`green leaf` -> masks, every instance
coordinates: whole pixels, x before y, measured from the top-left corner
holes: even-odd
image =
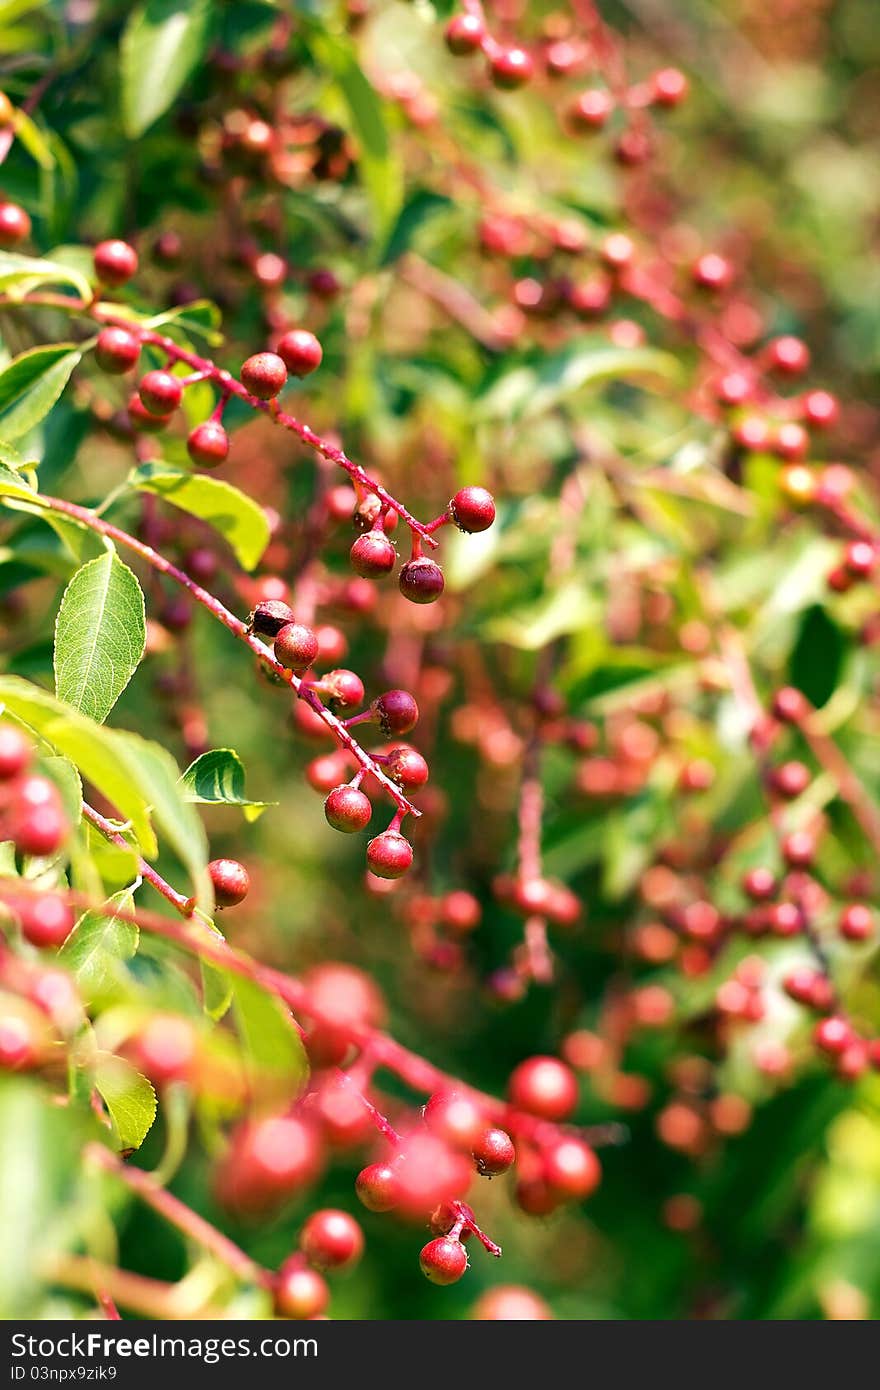
[[[55,785],[61,796],[63,807],[68,820],[73,825],[79,825],[82,815],[83,792],[81,779],[77,770],[70,760],[61,756],[49,756],[40,759],[40,768]]]
[[[188,871],[199,908],[209,916],[213,910],[214,900],[210,877],[207,871],[208,845],[205,829],[197,812],[185,798],[180,783],[180,772],[173,758],[164,748],[135,734],[119,732],[117,738],[121,744],[124,763],[148,802],[154,819],[164,838]]]
[[[229,973],[203,960],[200,965],[203,1005],[205,1011],[212,1020],[217,1021],[223,1018],[232,1003],[234,983],[233,978]]]
[[[209,0],[148,0],[129,15],[122,37],[120,54],[123,128],[128,139],[137,139],[167,110],[207,50],[210,32],[212,7]]]
[[[177,327],[187,334],[199,336],[211,345],[218,345],[224,340],[220,328],[222,319],[221,312],[217,305],[208,300],[198,300],[169,309],[143,320],[144,326],[153,329],[162,328],[168,326]]]
[[[269,522],[263,509],[249,497],[230,484],[215,478],[191,474],[163,463],[142,465],[131,477],[136,488],[156,495],[213,526],[226,539],[244,569],[252,570],[260,560],[270,538]]]
[[[604,339],[596,339],[588,346],[582,345],[545,356],[533,364],[516,367],[496,380],[477,403],[477,417],[486,420],[501,419],[509,421],[534,418],[545,413],[589,384],[618,379],[644,379],[677,380],[682,372],[674,356],[649,348],[622,349],[608,346]]]
[[[308,1064],[303,1044],[288,1012],[279,1000],[249,980],[236,978],[234,985],[234,1009],[236,1024],[243,1046],[251,1086],[260,1096],[274,1100],[293,1099],[302,1089],[308,1076]]]
[[[56,161],[51,149],[43,133],[28,114],[20,109],[16,112],[15,125],[15,134],[17,139],[41,168],[50,171],[54,169]]]
[[[95,1086],[105,1102],[116,1132],[119,1147],[124,1150],[140,1148],[155,1119],[157,1110],[156,1094],[149,1080],[124,1059],[109,1053],[102,1053],[97,1057],[94,1073]]]
[[[129,682],[143,655],[146,638],[145,604],[139,583],[132,571],[111,551],[86,564],[75,573],[64,593],[56,621],[54,655],[56,693],[70,705],[102,723]]]
[[[43,285],[50,284],[71,285],[85,301],[91,300],[92,289],[89,281],[80,271],[49,259],[35,258],[7,251],[0,251],[0,288],[11,297],[20,297]]]
[[[181,780],[188,800],[199,803],[233,805],[243,808],[246,820],[255,821],[267,806],[277,804],[250,800],[244,795],[245,777],[244,767],[237,753],[233,749],[223,748],[208,751],[199,757],[186,769]]]
[[[25,469],[36,469],[38,460],[33,459],[27,459],[10,444],[0,441],[0,462],[8,469],[14,471]]]
[[[598,603],[587,587],[586,581],[573,578],[568,582],[552,589],[532,604],[489,620],[481,628],[488,640],[503,642],[522,650],[537,651],[560,636],[577,632],[600,622],[601,614]]]
[[[0,434],[6,440],[14,440],[25,434],[45,417],[60,397],[74,369],[81,360],[82,353],[69,343],[37,347],[18,356],[0,372]]]
[[[73,973],[86,1004],[111,1000],[125,984],[124,963],[134,957],[138,949],[139,935],[138,926],[109,914],[87,911],[80,918],[59,952],[59,961]],[[121,911],[132,912],[134,904],[131,890],[127,888],[113,895],[108,902]]]
[[[11,497],[29,499],[33,499],[35,495],[33,490],[24,479],[7,467],[4,463],[0,462],[0,497]]]

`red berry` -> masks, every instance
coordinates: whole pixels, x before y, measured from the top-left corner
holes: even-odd
[[[9,723],[0,725],[0,780],[12,779],[24,772],[30,761],[32,749],[30,744],[24,733]]]
[[[688,79],[678,68],[671,67],[655,72],[651,84],[654,103],[668,107],[674,107],[680,104],[687,96],[689,89]]]
[[[135,1039],[133,1050],[137,1066],[157,1087],[191,1078],[197,1054],[197,1039],[192,1025],[186,1020],[175,1015],[155,1014],[149,1019]]]
[[[811,426],[818,429],[829,428],[835,424],[839,415],[839,405],[837,399],[829,392],[822,390],[815,390],[807,393],[803,399],[803,407],[804,417]]]
[[[693,269],[693,280],[700,288],[715,291],[726,289],[732,281],[733,269],[729,261],[717,253],[710,252],[700,256]],[[726,404],[739,404],[749,398],[752,388],[752,382],[743,373],[730,373],[721,383],[722,387],[727,383],[729,391],[732,387],[739,396],[739,400],[731,400],[726,393],[721,397]]]
[[[345,833],[355,833],[364,829],[371,819],[372,805],[369,799],[363,792],[349,785],[336,786],[331,792],[323,805],[327,822],[335,829]]]
[[[437,563],[425,557],[421,557],[407,562],[401,569],[398,582],[400,591],[409,601],[419,604],[427,604],[435,602],[443,592],[445,583],[442,571]]]
[[[365,696],[363,683],[354,671],[344,669],[329,672],[321,678],[320,685],[332,708],[344,711],[356,708],[363,703]]]
[[[166,370],[155,370],[147,373],[141,380],[138,390],[139,397],[145,408],[153,415],[166,417],[179,407],[182,397],[182,387],[179,379]]]
[[[441,922],[448,931],[458,935],[465,935],[476,929],[481,920],[482,914],[479,902],[472,894],[463,890],[454,890],[443,898],[440,905]]]
[[[276,397],[283,388],[287,379],[287,369],[282,358],[273,352],[261,352],[250,357],[242,364],[240,375],[242,383],[251,394],[262,400],[268,400]]]
[[[127,372],[137,363],[141,349],[140,342],[136,335],[128,330],[120,327],[106,327],[98,336],[95,346],[95,359],[99,367],[104,371],[111,374],[121,374]]]
[[[813,1037],[816,1044],[822,1051],[832,1056],[841,1056],[855,1039],[852,1028],[847,1019],[833,1015],[819,1021],[814,1030]]]
[[[396,832],[388,830],[377,836],[368,843],[366,856],[369,870],[379,878],[392,880],[403,876],[411,866],[413,858],[412,846],[403,836]]]
[[[399,745],[389,751],[385,770],[390,778],[402,788],[408,791],[421,787],[429,780],[429,767],[423,756],[416,750],[406,745]]]
[[[26,899],[15,905],[23,935],[31,944],[39,948],[58,947],[64,942],[74,925],[74,913],[63,897],[54,893],[47,893],[40,896]]]
[[[358,1175],[355,1183],[357,1196],[364,1206],[375,1212],[386,1212],[396,1207],[400,1199],[400,1187],[396,1171],[390,1164],[378,1162],[367,1166]]]
[[[549,1120],[561,1121],[567,1118],[575,1108],[578,1098],[578,1086],[573,1072],[562,1062],[551,1056],[535,1056],[521,1063],[512,1073],[508,1086],[508,1094],[511,1104],[523,1110]]]
[[[527,51],[515,46],[497,51],[491,58],[489,66],[491,79],[496,87],[506,90],[512,90],[520,87],[529,82],[533,75],[534,69],[533,60]]]
[[[515,1200],[520,1209],[528,1215],[538,1217],[548,1215],[558,1207],[561,1199],[541,1177],[518,1182],[515,1189]]]
[[[424,1120],[431,1132],[453,1147],[470,1152],[485,1127],[485,1120],[480,1106],[472,1097],[460,1091],[447,1090],[434,1093],[428,1101],[424,1109]]]
[[[773,444],[774,451],[778,456],[787,460],[799,460],[806,456],[809,446],[809,437],[803,427],[795,421],[788,421],[778,426]]]
[[[261,636],[274,638],[286,624],[294,624],[294,613],[287,603],[279,599],[266,599],[257,604],[249,617],[248,626],[252,633]]]
[[[862,541],[853,541],[847,546],[843,562],[848,573],[855,579],[863,579],[869,577],[877,564],[877,554],[874,547],[870,542]]]
[[[192,462],[199,466],[212,468],[220,465],[228,457],[230,446],[228,434],[220,422],[216,420],[207,420],[196,426],[190,433],[187,439],[187,451]]]
[[[867,906],[860,904],[853,904],[846,907],[841,914],[838,927],[841,936],[850,941],[861,942],[867,940],[873,935],[874,929],[873,914]]]
[[[138,269],[138,257],[133,247],[121,240],[109,240],[100,243],[94,250],[94,268],[99,281],[111,287],[119,287],[132,278]]]
[[[366,578],[375,578],[389,573],[394,567],[397,556],[396,548],[383,531],[371,530],[358,537],[354,542],[350,551],[350,561],[357,574]]]
[[[158,416],[148,411],[136,392],[129,399],[126,407],[129,421],[132,428],[139,433],[160,433],[169,422],[170,416]]]
[[[768,358],[771,368],[787,375],[800,375],[807,371],[810,364],[809,350],[801,340],[791,335],[786,335],[772,341],[768,349]]]
[[[30,805],[22,803],[21,796],[9,829],[18,853],[40,857],[53,855],[60,849],[69,832],[69,825],[57,794],[52,786],[53,797],[44,803]]]
[[[718,399],[724,404],[730,406],[742,405],[751,398],[754,384],[751,377],[744,372],[734,371],[726,374],[720,380],[716,388]],[[695,268],[695,278],[697,278],[697,273]]]
[[[31,220],[27,212],[17,204],[6,201],[0,201],[0,248],[10,248],[20,243],[30,235],[31,229]]]
[[[481,47],[486,34],[484,22],[479,15],[468,13],[453,15],[446,27],[444,37],[450,52],[457,56],[465,56],[473,53]]]
[[[776,692],[773,702],[773,714],[780,722],[793,724],[797,724],[806,717],[809,707],[807,700],[800,690],[793,687],[783,687]]]
[[[284,363],[289,373],[300,378],[308,375],[317,369],[323,359],[323,352],[320,342],[314,334],[304,329],[295,329],[284,334],[277,344],[277,353]]]
[[[515,1147],[511,1138],[503,1129],[491,1127],[482,1131],[471,1149],[479,1173],[484,1176],[491,1177],[505,1173],[513,1164],[516,1157]]]
[[[360,1226],[356,1220],[345,1211],[328,1208],[313,1213],[306,1222],[300,1236],[300,1248],[308,1260],[319,1269],[338,1269],[349,1268],[360,1259],[364,1246],[364,1237]]]
[[[219,859],[213,861],[207,866],[214,889],[217,906],[222,908],[237,905],[246,897],[250,887],[250,880],[247,870],[240,862],[230,859]]]
[[[601,1177],[601,1169],[596,1155],[585,1143],[575,1138],[562,1138],[545,1152],[543,1170],[544,1179],[554,1193],[567,1200],[582,1200],[590,1195],[598,1185]]]
[[[310,273],[308,280],[308,288],[315,296],[321,299],[333,299],[339,294],[342,287],[337,276],[329,268],[320,268]]]
[[[173,266],[179,262],[183,253],[183,242],[181,236],[173,230],[166,230],[159,235],[153,245],[152,254],[157,263],[165,267]]]
[[[496,514],[494,499],[486,489],[474,486],[461,488],[451,500],[448,507],[449,514],[460,530],[466,533],[477,533],[486,530],[493,524]]]
[[[0,1014],[0,1070],[29,1070],[39,1065],[43,1052],[39,1015],[33,1010],[33,1018],[20,1006],[19,1011]]]
[[[600,88],[590,88],[577,96],[570,110],[570,118],[573,125],[582,130],[595,130],[603,127],[614,108],[614,100],[607,90]]]
[[[601,256],[605,263],[612,269],[619,270],[624,268],[632,263],[635,253],[635,247],[630,237],[623,233],[613,233],[606,237],[601,247]]]
[[[307,1320],[318,1317],[326,1310],[330,1296],[329,1289],[323,1277],[304,1263],[301,1256],[294,1255],[281,1266],[273,1281],[274,1309],[279,1316],[296,1320]]]
[[[244,1214],[269,1210],[314,1183],[321,1173],[322,1149],[315,1128],[297,1115],[269,1116],[245,1122],[233,1133],[228,1150],[218,1168],[215,1184],[218,1198],[229,1210]]]
[[[809,831],[795,831],[783,838],[781,845],[782,854],[787,863],[793,867],[805,867],[812,863],[816,850],[816,843],[815,838]]]
[[[378,720],[381,731],[387,736],[398,736],[410,732],[416,725],[419,715],[418,706],[412,695],[400,689],[395,689],[386,692],[375,699],[371,706],[371,712]]]
[[[534,1292],[522,1286],[511,1285],[496,1287],[483,1294],[474,1306],[470,1316],[474,1320],[551,1320],[553,1315],[548,1305]]]
[[[313,663],[318,654],[319,646],[317,637],[314,631],[306,625],[291,621],[286,623],[278,629],[274,639],[273,649],[276,658],[282,666],[298,675],[302,675]]]
[[[733,440],[740,448],[755,453],[767,449],[771,440],[771,431],[768,422],[759,416],[749,415],[738,421],[734,427],[732,433]]]
[[[430,1282],[443,1286],[452,1284],[458,1281],[467,1269],[468,1263],[467,1253],[461,1243],[448,1237],[439,1237],[424,1246],[420,1254],[420,1264],[422,1271]]]
[[[788,798],[794,798],[800,796],[806,789],[810,782],[810,772],[806,765],[798,761],[790,761],[775,769],[771,776],[772,785],[775,791]]]

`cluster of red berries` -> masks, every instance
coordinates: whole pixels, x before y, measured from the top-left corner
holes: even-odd
[[[0,840],[12,840],[18,853],[31,856],[48,857],[58,853],[71,830],[58,789],[48,778],[32,770],[34,752],[32,744],[22,731],[10,723],[1,723],[0,728]]]

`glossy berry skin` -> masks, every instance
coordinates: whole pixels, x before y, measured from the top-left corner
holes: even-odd
[[[472,1154],[478,1171],[482,1176],[491,1177],[499,1175],[509,1170],[515,1161],[516,1155],[514,1144],[507,1132],[499,1128],[492,1127],[484,1130],[478,1137],[472,1148]]]
[[[282,666],[298,675],[302,675],[313,663],[318,654],[319,646],[318,639],[314,631],[306,625],[294,622],[289,622],[278,630],[274,640],[273,648],[275,656]]]
[[[548,1120],[560,1121],[568,1118],[576,1106],[578,1098],[578,1087],[574,1074],[566,1064],[551,1056],[535,1056],[521,1063],[511,1075],[508,1086],[508,1097],[513,1106]]]
[[[534,72],[534,65],[531,57],[527,51],[517,46],[497,51],[490,60],[489,69],[491,80],[496,87],[503,90],[513,90],[523,86],[531,80]]]
[[[389,777],[404,790],[411,791],[425,785],[429,777],[429,767],[423,756],[416,750],[406,745],[401,745],[390,749],[385,769]]]
[[[147,373],[142,379],[138,388],[138,394],[143,405],[153,415],[166,417],[179,407],[182,397],[182,387],[178,378],[163,370],[155,370]]]
[[[281,1317],[297,1320],[307,1320],[318,1317],[324,1312],[329,1302],[330,1293],[326,1282],[320,1274],[306,1265],[300,1256],[294,1255],[282,1265],[273,1281],[274,1311]]]
[[[251,632],[258,636],[274,638],[284,626],[294,623],[294,613],[288,604],[279,599],[266,599],[257,604],[250,616],[248,625]]]
[[[461,1091],[446,1090],[434,1093],[425,1105],[423,1113],[425,1123],[431,1132],[451,1146],[467,1152],[471,1150],[485,1128],[485,1122],[481,1108],[473,1098]]]
[[[484,23],[478,15],[467,13],[453,15],[446,27],[444,37],[449,51],[456,56],[466,56],[479,50],[484,40],[486,32]]]
[[[375,1212],[386,1212],[392,1210],[398,1204],[400,1193],[398,1178],[393,1167],[385,1163],[377,1162],[366,1167],[359,1173],[355,1184],[357,1196],[364,1206]]]
[[[229,455],[230,443],[227,432],[219,421],[207,420],[196,426],[190,433],[187,439],[187,451],[192,462],[198,466],[211,468],[216,467],[223,463]]]
[[[363,683],[354,671],[344,669],[328,672],[322,677],[320,685],[331,706],[336,710],[345,711],[357,708],[363,703],[365,696]]]
[[[442,571],[435,561],[422,557],[407,562],[401,569],[398,581],[400,591],[409,601],[419,604],[429,604],[438,600],[446,586]]]
[[[95,272],[99,281],[103,284],[115,288],[123,285],[134,276],[138,268],[138,257],[133,247],[121,240],[108,240],[102,242],[95,248],[93,257]]]
[[[376,877],[393,880],[403,876],[411,866],[413,858],[412,847],[406,839],[397,832],[387,831],[376,837],[368,843],[366,856],[368,868]]]
[[[543,1174],[544,1180],[555,1194],[565,1200],[583,1200],[595,1190],[601,1178],[601,1169],[594,1151],[577,1138],[563,1138],[549,1148],[544,1155]]]
[[[352,786],[342,785],[332,789],[324,804],[325,815],[328,822],[333,828],[344,833],[355,833],[364,829],[370,821],[372,814],[372,805],[369,799],[364,793]]]
[[[364,1247],[364,1237],[360,1226],[356,1220],[345,1211],[328,1208],[313,1213],[306,1222],[300,1235],[300,1249],[313,1266],[322,1270],[351,1268],[361,1257]]]
[[[230,859],[219,859],[211,862],[207,867],[214,889],[217,906],[222,908],[237,905],[246,897],[250,887],[250,881],[248,873],[244,866],[237,861]]]
[[[111,326],[103,329],[99,335],[95,347],[95,359],[99,367],[109,374],[122,374],[132,369],[138,361],[141,349],[139,340],[136,335],[123,328]]]
[[[845,939],[854,942],[862,942],[871,938],[874,933],[874,925],[873,914],[867,906],[860,904],[851,904],[845,908],[841,914],[838,925],[839,934]]]
[[[448,508],[449,514],[458,528],[465,533],[478,533],[490,528],[495,519],[496,511],[493,497],[485,488],[473,486],[460,489],[451,500]]]
[[[8,249],[17,245],[28,237],[31,231],[31,220],[27,212],[17,204],[6,201],[0,201],[0,248]]]
[[[30,944],[40,948],[59,947],[66,939],[74,925],[74,913],[63,897],[53,892],[21,901],[17,908],[23,936]]]
[[[277,344],[277,354],[281,358],[290,374],[302,378],[312,373],[320,366],[323,356],[323,350],[319,341],[314,334],[304,329],[295,329],[284,334]]]
[[[277,396],[287,381],[287,369],[282,358],[274,353],[264,352],[252,355],[242,364],[240,375],[242,383],[251,394],[262,400],[270,400]]]
[[[12,779],[23,773],[29,764],[31,756],[31,747],[29,741],[21,731],[11,724],[0,724],[0,781]]]
[[[378,721],[381,731],[387,736],[399,736],[410,732],[416,725],[419,715],[418,706],[413,696],[399,688],[385,692],[375,699],[371,706],[371,712]]]
[[[459,1280],[467,1269],[468,1261],[467,1254],[461,1243],[448,1237],[439,1237],[424,1246],[420,1254],[420,1266],[425,1277],[432,1283],[443,1286],[451,1285]]]
[[[397,557],[396,549],[383,531],[371,530],[358,537],[354,542],[349,553],[352,566],[357,574],[365,578],[376,578],[388,574],[394,567]]]

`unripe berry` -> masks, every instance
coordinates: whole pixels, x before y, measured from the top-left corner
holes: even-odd
[[[248,392],[262,400],[268,400],[276,397],[283,388],[287,379],[287,369],[282,358],[273,352],[262,352],[251,356],[242,364],[240,375],[241,380]]]
[[[31,746],[26,736],[15,726],[7,723],[0,725],[0,781],[14,778],[25,771],[31,759]]]
[[[355,833],[364,829],[371,819],[372,805],[369,799],[363,792],[349,785],[341,785],[331,791],[324,804],[325,815],[328,822],[334,829],[346,833]]]
[[[358,537],[354,542],[350,551],[350,561],[357,574],[365,578],[375,578],[389,573],[394,567],[398,555],[394,546],[383,531],[371,530]]]
[[[310,1263],[322,1270],[351,1268],[360,1258],[364,1247],[364,1237],[360,1226],[356,1220],[345,1211],[334,1209],[323,1209],[312,1214],[305,1223],[300,1236],[300,1248]]]
[[[439,1237],[424,1246],[420,1254],[420,1265],[423,1273],[430,1282],[441,1286],[450,1285],[458,1281],[464,1273],[468,1265],[467,1253],[461,1243],[448,1237]]]
[[[274,638],[286,625],[294,623],[294,613],[288,604],[279,599],[266,599],[257,604],[249,617],[248,624],[249,630],[255,635]]]
[[[424,1121],[431,1132],[453,1147],[470,1152],[485,1128],[485,1120],[479,1104],[468,1095],[459,1091],[446,1090],[433,1093],[424,1108]]]
[[[114,288],[123,285],[134,276],[138,268],[138,257],[133,247],[121,240],[107,240],[96,246],[93,257],[95,272],[100,282]]]
[[[511,1075],[508,1086],[508,1094],[511,1104],[530,1113],[549,1120],[560,1121],[568,1118],[577,1104],[578,1088],[574,1074],[564,1063],[551,1056],[535,1056],[521,1063]]]
[[[107,327],[100,332],[95,347],[95,360],[101,369],[110,374],[121,374],[130,370],[137,363],[141,349],[139,339],[129,330],[118,327]]]
[[[378,720],[381,731],[387,736],[398,736],[408,733],[415,727],[419,715],[418,706],[412,695],[400,689],[395,689],[386,692],[375,699],[371,705],[371,712]]]
[[[491,57],[489,67],[491,80],[496,87],[505,90],[511,90],[521,87],[530,81],[534,72],[534,65],[530,54],[524,49],[515,46],[500,50]]]
[[[482,1176],[491,1177],[499,1175],[509,1170],[516,1158],[515,1146],[507,1132],[499,1128],[492,1127],[483,1130],[472,1147],[472,1154],[479,1172]]]
[[[290,373],[295,376],[302,378],[316,370],[322,361],[323,351],[320,342],[314,334],[304,329],[295,329],[284,334],[277,344],[277,353]]]
[[[590,1195],[598,1185],[601,1178],[601,1169],[595,1153],[581,1140],[574,1138],[562,1138],[545,1152],[543,1168],[544,1179],[554,1193],[567,1200],[582,1200]]]
[[[385,831],[368,843],[366,857],[369,870],[379,878],[393,880],[403,876],[411,866],[413,858],[412,845],[400,834],[393,831]]]
[[[155,1014],[145,1024],[135,1039],[132,1047],[133,1059],[140,1070],[157,1086],[190,1079],[197,1056],[197,1037],[190,1022],[175,1015]]]
[[[405,745],[401,745],[390,749],[385,769],[388,775],[398,786],[408,791],[421,787],[429,780],[429,770],[427,762],[417,750]]]
[[[850,941],[857,942],[862,942],[869,939],[873,934],[874,929],[873,914],[867,906],[860,904],[853,904],[846,907],[841,914],[838,927],[841,936]]]
[[[221,908],[237,905],[246,897],[250,887],[250,880],[247,870],[240,862],[230,859],[218,859],[208,864],[208,871],[213,885],[217,906]]]
[[[229,454],[230,444],[227,432],[218,420],[207,420],[196,426],[189,434],[187,440],[187,449],[190,459],[198,466],[212,468],[218,466],[225,461]]]
[[[401,569],[398,582],[400,591],[409,601],[419,604],[427,604],[435,602],[443,592],[445,583],[442,571],[437,563],[425,556],[407,562]]]
[[[63,897],[55,893],[47,893],[40,896],[26,899],[15,905],[25,939],[38,948],[59,947],[66,939],[74,925],[74,913]]]
[[[444,35],[446,44],[450,52],[456,56],[465,56],[473,53],[481,47],[486,34],[484,22],[480,16],[470,13],[461,13],[453,16],[447,24]]]
[[[298,675],[302,675],[313,663],[318,654],[319,646],[317,637],[314,631],[306,625],[291,621],[282,626],[275,635],[273,649],[276,658],[282,666]]]
[[[326,1282],[321,1275],[304,1263],[301,1256],[294,1255],[282,1265],[273,1280],[274,1309],[279,1316],[296,1320],[307,1320],[318,1317],[324,1312],[329,1302],[330,1293]]]
[[[0,201],[0,248],[10,248],[17,245],[28,237],[31,231],[31,220],[27,212],[17,204],[6,201]]]
[[[375,1212],[386,1212],[396,1207],[400,1199],[400,1188],[398,1178],[394,1168],[390,1164],[378,1162],[365,1167],[358,1175],[355,1184],[357,1196],[364,1206]]]
[[[451,500],[448,507],[449,514],[460,530],[466,533],[477,533],[488,529],[494,523],[496,512],[494,500],[491,494],[484,488],[472,486],[460,489]]]
[[[181,381],[166,370],[155,370],[147,373],[140,382],[138,392],[142,404],[153,415],[166,417],[179,407],[182,397]]]

